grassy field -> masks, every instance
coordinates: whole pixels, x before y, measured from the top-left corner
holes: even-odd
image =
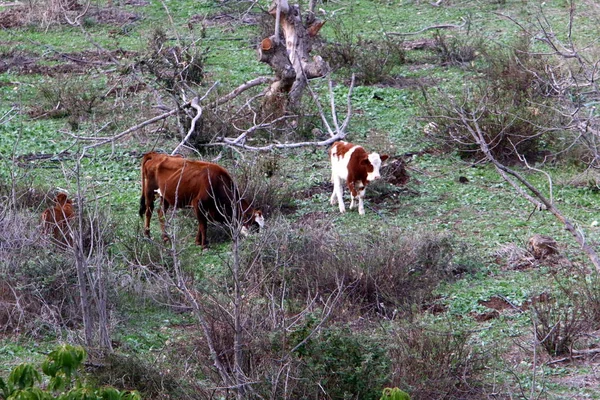
[[[352,96],[353,114],[346,139],[405,162],[411,180],[404,186],[381,181],[367,188],[365,217],[353,211],[342,214],[328,203],[332,188],[326,147],[262,153],[200,146],[186,156],[218,160],[238,179],[259,186],[257,201],[267,214],[267,229],[239,245],[245,269],[245,373],[254,381],[256,398],[285,398],[273,371],[293,376],[287,398],[378,399],[384,387],[400,387],[416,399],[480,399],[485,398],[600,399],[597,353],[599,324],[587,312],[600,305],[595,272],[574,238],[557,218],[526,201],[481,157],[468,157],[423,133],[428,120],[422,93],[460,94],[485,79],[486,59],[481,49],[511,49],[523,34],[519,26],[534,29],[541,20],[554,28],[555,37],[566,40],[569,1],[442,1],[437,7],[426,1],[339,1],[318,2],[319,16],[327,21],[320,33],[325,43],[314,53],[348,37],[367,55],[388,38],[401,38],[404,61],[391,66],[379,83],[355,86]],[[111,338],[118,359],[101,359],[115,371],[98,374],[99,383],[138,389],[149,398],[234,398],[234,391],[223,388],[189,298],[167,278],[177,267],[208,311],[225,361],[232,363],[228,321],[234,284],[231,276],[237,251],[222,228],[209,227],[210,249],[203,251],[194,245],[195,223],[186,209],[173,218],[173,246],[143,239],[139,209],[141,154],[151,150],[171,152],[183,137],[176,117],[148,125],[113,142],[94,147],[95,139],[112,136],[176,106],[177,91],[167,89],[169,68],[152,71],[164,55],[156,50],[157,32],[164,33],[163,49],[182,45],[202,61],[202,79],[190,86],[202,95],[217,82],[213,95],[224,95],[248,80],[273,73],[257,60],[255,48],[264,35],[266,2],[137,1],[95,1],[76,27],[34,5],[0,4],[0,129],[0,193],[6,201],[0,210],[5,246],[0,243],[0,302],[12,304],[16,292],[22,302],[0,307],[0,376],[23,361],[37,362],[59,342],[83,342],[82,324],[77,312],[72,258],[39,236],[39,216],[58,187],[80,196],[89,214],[97,216],[107,241],[100,263],[106,267]],[[596,250],[600,241],[598,173],[575,150],[536,165],[544,173],[528,169],[521,163],[510,164],[556,203]],[[597,49],[595,33],[600,10],[591,2],[583,2],[575,9],[573,37],[593,60]],[[305,139],[312,127],[323,128],[313,102],[305,95],[306,129],[287,126],[254,139]],[[527,241],[536,233],[552,237],[558,244],[559,255],[536,261],[527,250]],[[339,116],[343,115],[353,65],[331,73]],[[572,333],[567,353],[549,354],[534,331],[544,325],[562,339]],[[441,41],[475,51],[468,62],[444,62]],[[232,108],[223,107],[207,117],[206,128],[231,129]],[[569,137],[562,130],[540,145],[540,153],[554,154]],[[332,316],[320,323],[337,291],[335,281],[348,284]],[[326,78],[310,82],[325,106],[328,102]],[[237,98],[238,108],[265,89],[264,85]],[[541,41],[532,39],[532,51],[549,51]],[[120,382],[116,375],[134,370],[140,373]],[[152,222],[152,238],[160,238],[156,216]],[[426,29],[441,24],[456,25],[455,29]],[[416,34],[386,36],[388,32]],[[272,299],[282,290],[280,303]],[[267,176],[264,167],[275,165]],[[411,46],[421,40],[428,46]]]

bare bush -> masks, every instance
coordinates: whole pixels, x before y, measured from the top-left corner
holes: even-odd
[[[348,78],[355,73],[357,84],[372,85],[390,79],[394,68],[405,63],[405,51],[403,47],[403,39],[387,36],[380,40],[366,39],[355,33],[352,28],[334,20],[328,22],[333,28],[333,38],[329,41],[321,43],[320,53],[332,68],[342,73]]]
[[[89,313],[92,319],[102,322],[107,330],[111,322],[106,312],[110,309],[107,287],[115,287],[114,278],[109,269],[112,264],[108,251],[107,244],[111,239],[109,233],[110,218],[105,215],[98,215],[97,209],[84,212],[85,205],[82,197],[78,196],[77,206],[80,211],[79,223],[69,225],[70,234],[76,241],[62,246],[55,246],[49,237],[43,234],[40,224],[40,203],[32,210],[9,200],[0,204],[0,275],[5,283],[2,288],[3,307],[0,319],[6,322],[3,328],[10,331],[18,330],[37,335],[48,334],[61,335],[65,328],[79,330],[86,311],[82,309],[81,285],[85,285],[85,289],[91,296],[88,300]],[[78,257],[87,260],[83,272],[89,278],[84,283],[80,280],[75,267],[78,262]],[[26,194],[32,190],[26,188],[23,195],[14,190],[12,198],[29,201],[31,196]],[[16,184],[12,188],[23,187]]]
[[[276,153],[256,157],[252,162],[241,163],[235,168],[237,183],[244,198],[252,199],[252,203],[254,207],[260,209],[267,217],[281,213],[287,209],[293,208],[292,200],[293,198],[293,190],[289,183],[283,181],[280,177],[285,176],[284,163],[282,156]]]
[[[534,332],[538,341],[550,356],[557,356],[569,354],[575,341],[582,335],[586,328],[585,314],[580,308],[575,305],[565,304],[555,297],[551,297],[542,301],[536,301],[532,302],[532,317],[534,321]]]
[[[88,76],[59,76],[57,80],[46,84],[42,84],[39,91],[41,104],[38,106],[43,109],[45,114],[54,117],[68,117],[68,122],[73,130],[77,130],[80,124],[93,116],[97,118],[109,112],[106,107],[102,107],[105,100],[104,95],[106,89],[103,84],[99,84]]]
[[[449,36],[437,30],[434,34],[434,50],[439,59],[439,63],[443,65],[459,65],[473,61],[484,48],[484,38],[476,35],[464,36]]]
[[[428,329],[418,325],[393,328],[390,332],[393,336],[390,352],[390,360],[393,367],[392,378],[393,386],[399,387],[410,393],[412,399],[418,400],[423,399],[479,399],[484,398],[481,375],[486,367],[487,356],[471,347],[469,343],[470,333],[465,331],[457,331],[454,327],[444,331]]]
[[[466,87],[462,94],[452,95],[440,92],[434,93],[426,92],[422,105],[427,120],[432,121],[425,131],[427,136],[450,149],[457,149],[462,156],[474,158],[484,158],[479,145],[464,127],[464,121],[448,108],[448,96],[453,102],[461,104],[464,109],[477,114],[477,122],[492,155],[501,162],[518,162],[521,156],[531,161],[542,159],[552,147],[555,137],[556,130],[549,127],[561,117],[551,106],[553,93],[549,89],[542,78],[547,72],[542,58],[529,51],[529,42],[525,36],[515,47],[509,50],[487,48],[482,53],[483,62],[486,66],[483,71],[485,78],[474,82]]]
[[[429,298],[434,288],[442,281],[453,279],[454,269],[453,259],[460,248],[447,237],[429,233],[419,233],[406,236],[399,230],[391,229],[375,234],[339,234],[329,219],[308,216],[296,225],[270,223],[270,229],[274,236],[273,241],[253,257],[258,257],[257,264],[266,271],[277,271],[269,273],[269,289],[285,290],[292,298],[305,299],[316,293],[331,293],[338,289],[340,282],[345,286],[347,306],[363,313],[376,312],[391,317],[397,314],[409,315]]]

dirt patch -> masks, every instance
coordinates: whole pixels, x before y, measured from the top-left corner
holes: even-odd
[[[121,25],[133,23],[141,18],[138,14],[122,10],[116,7],[112,7],[102,8],[97,7],[95,8],[91,8],[87,14],[86,13],[86,18],[92,18],[95,22],[99,24],[112,25]]]
[[[34,67],[36,63],[39,58],[39,55],[33,53],[22,51],[13,50],[5,54],[0,54],[0,74],[11,70],[15,72],[21,72],[29,70]]]
[[[479,300],[478,303],[488,308],[490,308],[498,311],[502,311],[502,310],[514,308],[512,304],[506,300],[499,297],[494,296],[488,300]]]
[[[390,162],[381,168],[381,174],[385,181],[393,185],[398,186],[403,186],[407,184],[410,179],[410,175],[408,174],[405,161],[402,159],[397,159]]]
[[[477,313],[473,312],[469,314],[475,321],[480,322],[485,322],[494,319],[498,318],[501,314],[496,310],[492,310],[492,311],[481,313]]]
[[[400,76],[386,78],[380,83],[374,86],[381,87],[389,87],[399,89],[406,89],[436,86],[437,82],[436,80],[429,78],[409,78]]]
[[[331,182],[326,181],[319,184],[300,191],[295,192],[294,198],[299,199],[304,199],[312,197],[317,194],[331,193],[333,189],[333,186]]]

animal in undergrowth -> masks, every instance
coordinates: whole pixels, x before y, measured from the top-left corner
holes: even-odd
[[[71,245],[73,240],[72,230],[70,224],[74,217],[73,203],[71,199],[68,198],[67,194],[61,192],[56,195],[54,202],[54,206],[46,209],[41,215],[43,233],[47,235],[52,235],[53,239],[59,244],[64,245]]]
[[[365,190],[368,183],[381,178],[380,169],[383,162],[388,159],[388,155],[380,155],[377,153],[369,153],[361,146],[343,141],[338,141],[333,144],[329,150],[332,174],[333,192],[330,199],[331,204],[334,206],[337,200],[341,214],[345,212],[345,207],[343,197],[343,182],[345,181],[348,188],[351,194],[351,200],[350,209],[354,208],[357,200],[359,214],[364,215],[364,202]]]
[[[142,187],[139,213],[141,218],[145,216],[144,231],[145,235],[150,237],[150,222],[153,211],[156,194],[160,197],[160,204],[158,212],[162,233],[163,240],[167,241],[168,237],[165,230],[164,214],[170,207],[177,208],[191,206],[198,221],[198,229],[196,237],[196,244],[206,247],[206,231],[208,221],[227,224],[235,229],[240,228],[243,235],[253,226],[257,226],[260,230],[264,225],[264,218],[262,212],[253,208],[248,201],[242,198],[234,181],[226,169],[217,164],[154,152],[149,152],[143,156],[141,165]]]

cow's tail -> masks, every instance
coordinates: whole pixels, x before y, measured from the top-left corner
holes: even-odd
[[[145,214],[146,210],[146,205],[145,196],[143,192],[140,198],[140,202],[139,215],[143,218]]]
[[[140,204],[139,213],[140,217],[144,217],[146,210],[146,200],[145,196],[146,196],[145,173],[145,163],[152,158],[151,153],[145,153],[142,159],[141,166],[141,185],[142,191],[140,199]]]

